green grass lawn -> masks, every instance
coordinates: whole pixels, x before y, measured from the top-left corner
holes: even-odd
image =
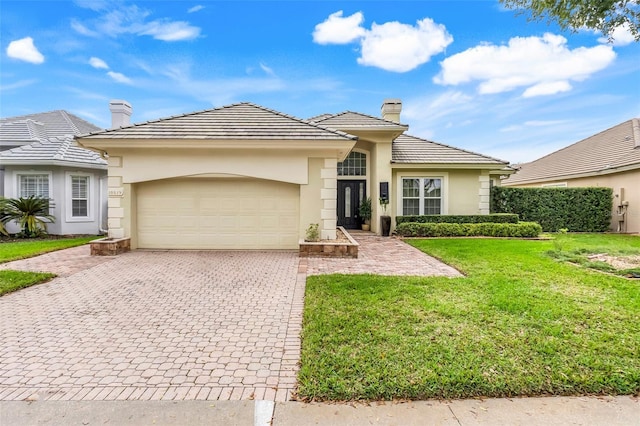
[[[27,239],[19,241],[4,242],[0,241],[0,263],[36,256],[44,253],[82,245],[98,238],[97,236],[84,236],[86,237],[43,240],[31,240]]]
[[[362,275],[335,275],[308,277],[302,338],[302,356],[299,377],[299,398],[327,400],[453,398],[487,396],[607,394],[637,394],[640,390],[640,282],[604,274],[557,261],[548,255],[554,248],[553,241],[489,239],[428,239],[407,241],[412,245],[453,265],[466,274],[465,278],[415,278]],[[569,235],[564,243],[566,249],[609,247],[633,251],[640,250],[640,238],[615,235]]]
[[[0,270],[0,296],[17,290],[47,281],[56,276],[55,274],[47,273],[30,272],[7,270]]]
[[[85,244],[97,238],[96,236],[85,237],[43,240],[31,240],[27,239],[20,241],[0,242],[0,263],[27,258],[53,251],[77,246]],[[55,274],[6,270],[0,270],[0,295],[50,280]]]

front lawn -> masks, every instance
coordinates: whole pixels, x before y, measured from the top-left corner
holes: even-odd
[[[414,246],[449,263],[467,274],[465,278],[416,278],[361,275],[335,275],[308,277],[307,284],[302,341],[302,356],[299,377],[299,398],[321,400],[456,398],[486,396],[609,394],[637,394],[640,390],[640,282],[604,274],[557,261],[548,255],[555,249],[552,241],[477,239],[409,240]],[[568,235],[563,250],[585,247],[629,247],[632,251],[640,249],[640,237]]]
[[[58,250],[82,245],[98,238],[97,236],[83,236],[85,237],[56,239],[41,239],[31,240],[31,239],[4,241],[0,240],[0,263],[32,257],[45,253]]]
[[[30,272],[7,270],[0,270],[0,296],[32,285],[48,281],[57,275],[49,273]]]
[[[83,236],[85,237],[54,239],[32,239],[6,241],[0,240],[0,263],[3,263],[35,256],[49,252],[81,245],[85,244],[97,238],[96,236]],[[8,270],[0,270],[0,295],[7,293],[39,283],[45,282],[56,276],[55,274],[34,272],[28,272]]]

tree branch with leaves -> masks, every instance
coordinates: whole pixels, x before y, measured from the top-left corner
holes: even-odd
[[[620,27],[626,27],[631,33],[636,41],[640,41],[640,0],[499,0],[507,8],[515,10],[520,14],[530,11],[530,19],[536,21],[545,20],[559,24],[562,29],[576,31],[585,28],[600,32],[611,41],[613,40],[613,31]]]

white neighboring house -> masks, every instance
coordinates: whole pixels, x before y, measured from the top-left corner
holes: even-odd
[[[101,128],[65,111],[59,110],[48,112],[0,119],[0,195],[9,198],[36,196],[46,197],[52,200],[51,214],[56,218],[55,222],[47,224],[48,233],[56,235],[89,234],[97,234],[105,231],[107,220],[107,162],[96,152],[79,147],[75,141],[74,136],[97,131]],[[11,232],[19,232],[18,227],[14,224],[9,224],[7,228]]]

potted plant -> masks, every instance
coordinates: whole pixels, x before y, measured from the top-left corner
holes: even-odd
[[[381,232],[382,236],[390,236],[391,218],[386,212],[387,206],[389,202],[388,198],[379,197],[379,202],[383,209],[383,214],[380,218],[381,222]]]
[[[367,231],[371,228],[369,222],[371,218],[372,210],[371,203],[371,199],[368,197],[362,201],[359,207],[359,215],[363,221],[362,226],[362,230]]]

